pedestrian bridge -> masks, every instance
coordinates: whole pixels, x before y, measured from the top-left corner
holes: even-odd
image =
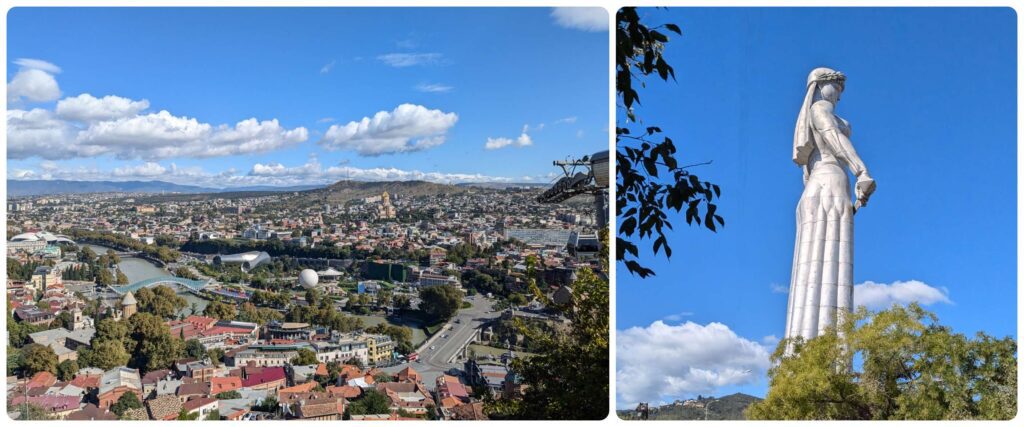
[[[127,285],[116,286],[112,284],[111,288],[117,293],[122,295],[131,292],[136,292],[142,288],[162,285],[173,284],[183,286],[191,290],[196,291],[201,290],[212,283],[212,279],[196,280],[167,275],[155,277],[143,280]]]

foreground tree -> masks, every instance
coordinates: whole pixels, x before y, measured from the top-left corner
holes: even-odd
[[[833,330],[809,341],[785,340],[779,344],[773,356],[773,368],[769,371],[770,389],[766,399],[750,406],[745,413],[748,419],[957,420],[968,419],[1010,419],[1016,415],[1017,369],[1016,342],[1011,338],[996,339],[983,333],[970,338],[939,324],[934,315],[914,304],[907,307],[895,307],[875,313],[860,309],[841,331]],[[786,356],[786,347],[792,347],[792,355]]]
[[[557,305],[547,297],[531,278],[530,288],[535,297],[571,321],[567,331],[553,334],[539,325],[516,319],[515,328],[533,344],[534,357],[513,359],[511,368],[521,379],[525,392],[521,398],[491,400],[487,392],[486,407],[490,417],[500,419],[601,420],[608,415],[609,375],[609,296],[608,281],[589,269],[580,268],[573,286],[572,301],[565,305]],[[608,259],[607,247],[608,233],[606,229],[601,235],[603,252],[601,258],[606,270]],[[529,271],[527,276],[534,277],[533,271]]]
[[[170,367],[173,361],[184,355],[184,344],[180,339],[172,335],[168,326],[157,316],[147,313],[137,313],[128,320],[129,327],[131,332],[130,337],[135,344],[134,351],[129,352],[132,356],[129,366],[139,369],[144,372]]]
[[[238,313],[236,306],[218,301],[212,301],[204,310],[204,315],[222,320],[233,320],[237,317]]]
[[[714,232],[718,226],[724,226],[724,219],[716,213],[717,206],[712,200],[720,196],[720,187],[706,181],[702,181],[690,171],[691,167],[706,163],[682,166],[676,156],[677,149],[671,138],[663,135],[660,127],[643,123],[637,115],[636,107],[640,105],[639,88],[646,87],[645,78],[653,74],[664,81],[675,80],[674,70],[663,57],[664,45],[670,40],[664,31],[681,35],[680,27],[671,23],[649,28],[643,23],[635,7],[623,7],[616,14],[616,90],[619,103],[618,108],[625,112],[625,120],[621,120],[616,126],[617,190],[616,210],[620,224],[617,240],[617,260],[624,262],[629,272],[643,278],[655,274],[652,269],[642,266],[637,243],[642,240],[653,240],[653,250],[656,255],[662,248],[666,257],[671,257],[671,248],[663,230],[673,228],[668,215],[670,211],[680,212],[685,208],[686,224],[702,224]]]
[[[390,405],[391,407],[390,399],[382,393],[374,389],[367,389],[359,399],[352,402],[348,408],[348,414],[353,415],[388,414],[391,412]]]

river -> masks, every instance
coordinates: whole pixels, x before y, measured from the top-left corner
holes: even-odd
[[[159,267],[148,261],[143,259],[132,257],[122,257],[117,267],[127,276],[130,284],[138,281],[160,276],[166,276],[170,274],[165,268]],[[190,306],[194,303],[200,313],[208,305],[209,301],[199,297],[179,287],[175,286],[177,294],[185,299],[188,304],[179,314],[191,314]],[[91,244],[81,244],[90,248],[98,255],[104,254],[111,248],[103,246]]]

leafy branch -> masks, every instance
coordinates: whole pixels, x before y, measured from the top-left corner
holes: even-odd
[[[724,218],[717,213],[717,206],[713,201],[721,195],[719,186],[702,180],[688,169],[693,167],[710,164],[710,161],[680,166],[676,156],[676,144],[657,126],[644,126],[636,114],[636,107],[642,105],[636,87],[646,88],[645,78],[653,74],[664,81],[675,80],[674,68],[663,57],[664,46],[670,39],[660,29],[681,35],[680,27],[672,23],[649,28],[641,23],[636,8],[626,7],[617,12],[616,47],[616,88],[620,110],[625,110],[625,124],[616,127],[617,193],[616,207],[620,225],[617,238],[617,260],[622,261],[631,273],[644,278],[656,274],[653,270],[642,265],[639,261],[638,241],[653,240],[652,249],[656,255],[663,249],[666,257],[670,259],[672,251],[664,230],[672,230],[671,211],[684,212],[687,224],[703,225],[712,232],[724,224]]]

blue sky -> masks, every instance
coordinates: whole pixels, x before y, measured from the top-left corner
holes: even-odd
[[[602,9],[499,8],[353,8],[349,9],[137,8],[17,8],[8,13],[8,178],[149,179],[218,186],[261,184],[282,185],[331,182],[341,179],[427,179],[437,181],[550,181],[550,160],[589,154],[605,148],[608,140],[608,48],[607,13]]]
[[[645,260],[658,276],[644,281],[629,275],[620,263],[617,284],[619,407],[631,406],[638,400],[665,401],[705,394],[722,395],[738,391],[764,397],[766,357],[783,334],[794,239],[795,206],[802,190],[801,171],[791,160],[793,126],[804,95],[806,76],[815,67],[828,66],[847,73],[846,90],[836,112],[852,123],[852,141],[879,186],[868,206],[856,214],[854,283],[874,282],[873,304],[919,301],[957,331],[1016,337],[1016,127],[1016,15],[1011,9],[677,8],[642,12],[647,24],[677,23],[684,32],[669,42],[666,52],[679,83],[648,82],[638,114],[648,125],[658,125],[676,141],[682,164],[714,160],[694,172],[722,187],[719,211],[727,225],[717,233],[686,227],[681,215],[670,238],[674,251],[671,261],[648,254]]]

